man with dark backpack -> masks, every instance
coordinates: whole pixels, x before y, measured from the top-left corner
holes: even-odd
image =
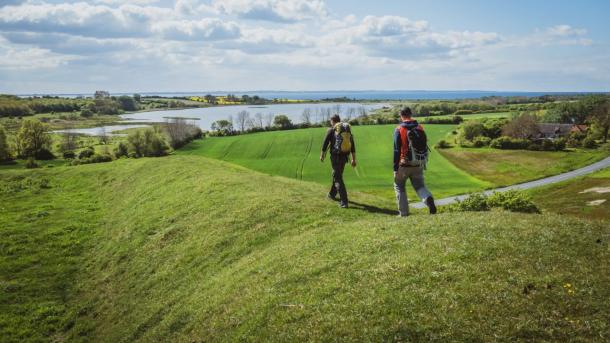
[[[331,127],[327,132],[324,140],[320,157],[320,161],[323,162],[327,151],[330,147],[330,157],[332,169],[332,183],[331,188],[327,196],[330,199],[335,200],[338,193],[340,200],[340,208],[348,208],[348,198],[346,188],[343,179],[343,173],[345,165],[348,161],[348,157],[351,153],[351,163],[352,167],[356,167],[356,161],[355,146],[350,125],[346,123],[341,123],[339,115],[335,115],[330,118]]]
[[[400,111],[401,124],[395,129],[394,136],[394,185],[399,211],[399,215],[403,217],[409,215],[408,202],[405,185],[408,178],[421,200],[428,206],[430,214],[436,214],[436,207],[432,195],[425,185],[423,172],[426,167],[429,149],[427,145],[427,138],[422,126],[415,120],[411,118],[412,114],[410,107],[406,107]]]

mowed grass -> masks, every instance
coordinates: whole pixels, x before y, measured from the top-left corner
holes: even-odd
[[[535,203],[544,210],[555,213],[572,215],[588,219],[597,219],[610,220],[610,167],[603,170],[583,177],[539,188],[531,191]]]
[[[551,214],[473,213],[444,213],[434,216],[419,214],[403,219],[390,215],[377,197],[353,191],[352,200],[365,205],[343,210],[319,196],[327,187],[314,183],[261,174],[241,167],[198,156],[172,156],[153,159],[121,160],[111,163],[0,173],[2,199],[0,217],[0,336],[3,342],[52,341],[86,342],[343,341],[603,341],[609,337],[610,275],[608,268],[609,225]],[[31,180],[49,180],[46,186]]]
[[[503,150],[487,148],[452,148],[440,150],[441,154],[456,166],[477,178],[488,182],[496,186],[505,186],[537,179],[562,173],[585,166],[600,160],[608,156],[608,152],[596,150],[563,151],[553,152],[518,150]]]
[[[177,153],[181,154],[205,156],[238,164],[254,170],[274,175],[279,175],[300,180],[311,181],[330,186],[331,180],[331,170],[328,158],[323,165],[319,160],[320,152],[326,129],[324,128],[269,132],[229,137],[214,137],[192,143]],[[356,169],[347,166],[344,177],[348,190],[364,191],[389,198],[393,198],[393,134],[394,125],[352,127],[356,145],[358,165]],[[479,180],[458,169],[433,149],[425,176],[428,187],[437,198],[449,195],[465,193],[480,190],[490,186],[490,184]],[[425,125],[430,147],[456,128],[452,125]],[[407,192],[415,201],[416,195],[411,190]]]

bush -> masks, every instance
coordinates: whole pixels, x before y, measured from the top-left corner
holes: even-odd
[[[89,109],[87,108],[85,108],[80,111],[80,116],[83,117],[87,118],[93,116],[93,112]]]
[[[168,155],[169,147],[160,133],[150,128],[142,131],[138,130],[128,135],[128,149],[130,157],[158,157]]]
[[[462,125],[462,135],[464,139],[471,141],[476,137],[482,135],[484,130],[484,127],[482,123],[478,121],[471,120]]]
[[[505,192],[494,192],[492,195],[488,196],[482,193],[474,193],[462,201],[458,201],[454,208],[460,211],[487,211],[493,208],[501,208],[505,210],[513,212],[532,213],[540,213],[538,208],[527,194],[521,191],[515,190],[510,190]]]
[[[538,207],[532,202],[531,197],[525,193],[521,191],[515,190],[511,190],[504,192],[496,192],[489,196],[487,203],[491,207],[500,207],[504,209],[512,212],[535,213],[540,213]]]
[[[84,159],[92,157],[95,153],[95,150],[91,147],[89,147],[81,151],[80,152],[78,156],[79,159]]]
[[[478,148],[484,147],[489,145],[491,141],[491,138],[483,136],[477,136],[473,141],[473,147]]]
[[[553,151],[555,150],[555,146],[552,140],[547,139],[543,139],[541,145],[541,150],[546,151]]]
[[[88,164],[97,163],[111,162],[113,160],[112,156],[105,154],[95,154],[90,157],[76,160],[73,160],[71,164],[74,165]]]
[[[582,147],[584,148],[591,149],[595,149],[597,146],[597,144],[594,138],[590,137],[586,137],[582,142]]]
[[[576,147],[580,147],[582,144],[582,142],[585,138],[586,136],[587,135],[581,132],[574,132],[569,135],[569,136],[566,142],[567,146],[575,148]]]
[[[76,158],[76,156],[75,152],[71,151],[65,151],[63,154],[63,158],[66,159],[72,159]]]
[[[444,149],[451,148],[451,144],[448,142],[444,140],[441,140],[436,143],[435,148],[440,149]]]
[[[554,147],[555,151],[560,151],[565,150],[566,146],[566,139],[564,138],[557,138],[559,139],[555,139],[553,143],[554,143]]]
[[[54,154],[49,150],[46,148],[42,148],[37,151],[36,152],[34,157],[38,160],[51,160],[55,158]]]
[[[119,144],[115,147],[114,152],[116,158],[127,157],[129,153],[127,144],[126,144],[123,142],[119,142]]]
[[[35,161],[33,157],[29,157],[26,162],[25,165],[25,167],[29,169],[38,168],[39,166],[39,164]]]
[[[8,138],[5,130],[3,126],[1,124],[0,127],[0,162],[12,160],[12,156],[10,152],[8,142]]]
[[[494,139],[490,142],[490,147],[497,149],[526,149],[531,145],[530,141],[523,139],[519,139],[511,138],[506,136],[502,136]]]
[[[489,211],[490,208],[487,202],[487,196],[482,193],[474,193],[469,196],[465,199],[457,202],[456,206],[458,210],[463,211]]]

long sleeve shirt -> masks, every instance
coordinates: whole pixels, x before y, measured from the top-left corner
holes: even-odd
[[[328,130],[325,137],[322,148],[322,152],[326,152],[330,147],[332,154],[336,153],[332,151],[335,144],[336,137],[335,136],[335,131],[332,127],[328,129]],[[356,152],[355,147],[355,145],[353,137],[353,133],[350,132],[351,150],[352,155]]]
[[[401,157],[402,145],[404,144],[408,144],[407,142],[403,142],[401,136],[400,132],[400,128],[403,127],[408,130],[412,128],[419,127],[423,130],[423,128],[419,125],[417,121],[412,119],[410,120],[404,121],[395,129],[393,138],[394,144],[393,165],[394,171],[398,171],[400,161]]]

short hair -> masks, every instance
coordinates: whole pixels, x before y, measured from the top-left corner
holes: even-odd
[[[333,115],[330,119],[332,121],[337,123],[341,121],[340,116],[337,114]]]
[[[412,112],[410,108],[411,107],[404,107],[400,112],[400,116],[405,117],[410,117],[412,116]]]

